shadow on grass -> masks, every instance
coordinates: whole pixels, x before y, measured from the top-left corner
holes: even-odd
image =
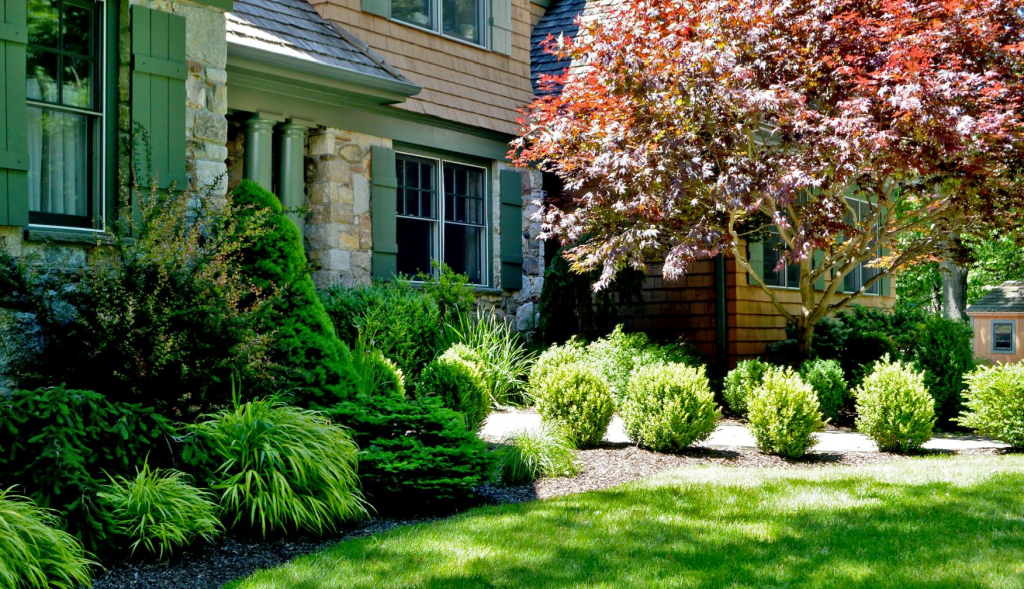
[[[1020,587],[1024,576],[1024,509],[1021,501],[1024,473],[987,474],[970,483],[955,473],[942,474],[946,460],[925,460],[916,465],[915,481],[939,472],[938,480],[903,483],[855,472],[817,477],[792,473],[765,475],[719,469],[721,481],[683,471],[658,486],[631,486],[531,504],[479,509],[443,522],[404,529],[378,537],[346,542],[318,555],[300,559],[283,568],[264,572],[238,587],[341,588],[616,587],[845,587],[850,588],[903,587]]]

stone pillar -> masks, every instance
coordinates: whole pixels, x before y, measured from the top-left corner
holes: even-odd
[[[287,122],[278,127],[278,136],[280,151],[278,174],[278,196],[286,209],[293,209],[287,215],[299,228],[301,233],[304,229],[304,214],[295,210],[305,206],[304,174],[305,142],[307,129],[315,125],[311,122],[290,118]]]
[[[243,175],[245,179],[253,180],[268,190],[272,190],[273,171],[272,167],[273,141],[273,131],[275,124],[282,122],[284,118],[264,113],[255,113],[246,121],[245,130],[245,146]]]

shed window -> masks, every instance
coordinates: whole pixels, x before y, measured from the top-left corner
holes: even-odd
[[[992,324],[992,353],[1015,353],[1015,321],[994,321]]]

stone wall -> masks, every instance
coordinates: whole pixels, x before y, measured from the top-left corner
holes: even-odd
[[[307,138],[306,161],[306,184],[308,213],[306,217],[305,240],[307,255],[315,270],[313,277],[318,286],[370,284],[371,278],[371,260],[372,240],[370,206],[370,154],[372,146],[392,147],[392,140],[337,129],[320,127],[309,131]]]

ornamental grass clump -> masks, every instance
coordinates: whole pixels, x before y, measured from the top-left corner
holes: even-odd
[[[534,358],[523,345],[511,322],[498,317],[492,312],[478,310],[476,315],[459,315],[457,321],[446,324],[442,340],[442,348],[447,348],[455,344],[463,344],[475,351],[484,363],[484,376],[492,404],[498,406],[525,402],[524,388],[526,384],[525,377],[533,362]]]
[[[614,409],[614,402],[607,383],[601,373],[581,364],[567,364],[555,370],[545,378],[537,399],[537,408],[543,419],[559,424],[568,437],[579,447],[592,447],[601,443],[611,420]]]
[[[800,379],[799,375],[789,368],[773,368],[765,372],[761,383],[751,394],[748,410],[749,427],[756,440],[758,449],[766,453],[792,458],[800,458],[816,443],[815,432],[824,430],[824,424],[814,390]]]
[[[757,359],[749,359],[741,362],[727,374],[723,394],[726,402],[733,413],[743,416],[747,414],[749,401],[752,393],[760,385],[765,374],[772,366]]]
[[[172,554],[178,548],[186,547],[200,537],[209,543],[220,534],[223,527],[219,518],[219,509],[211,492],[196,488],[187,474],[175,470],[150,469],[148,462],[137,470],[134,478],[129,479],[122,476],[110,477],[110,482],[100,494],[109,509],[119,532],[132,540],[131,549],[133,555],[139,547],[161,559]]]
[[[270,397],[241,404],[236,401],[233,407],[212,415],[191,427],[197,444],[187,449],[185,459],[211,466],[210,482],[212,488],[220,493],[220,505],[232,526],[243,524],[265,536],[272,531],[305,530],[316,533],[335,530],[342,521],[364,517],[367,513],[358,485],[356,466],[358,449],[344,428],[331,424],[321,413],[283,404]]]
[[[854,392],[858,416],[856,423],[858,429],[877,443],[881,451],[910,451],[918,449],[930,439],[935,421],[935,402],[924,383],[924,374],[915,370],[909,365],[899,361],[893,362],[886,356],[875,364],[874,369]]]
[[[697,442],[707,439],[713,431],[720,415],[703,366],[698,368],[677,364],[657,364],[638,368],[630,379],[627,396],[620,407],[627,435],[638,444],[659,452],[679,451]]]
[[[1003,364],[997,366],[982,368],[966,376],[965,409],[958,419],[959,424],[974,430],[979,434],[990,436],[1003,441],[1016,448],[1024,447],[1024,364]]]
[[[13,494],[12,489],[0,490],[0,586],[13,589],[71,589],[91,585],[91,570],[95,565],[85,552],[81,544],[75,537],[60,529],[61,524],[59,516],[54,512],[37,506],[31,500]]]
[[[503,445],[498,453],[501,482],[507,485],[517,485],[529,483],[541,477],[552,477],[573,476],[580,471],[576,458],[577,447],[556,423],[542,422],[540,428],[519,430],[511,433],[504,438]]]
[[[803,381],[811,386],[817,396],[820,409],[824,418],[833,419],[838,416],[839,411],[842,407],[848,391],[847,385],[841,364],[835,360],[813,359],[803,363],[800,368],[800,376]]]
[[[420,375],[416,390],[418,396],[433,396],[439,398],[444,406],[461,413],[465,416],[467,427],[472,431],[479,430],[491,409],[490,397],[487,392],[479,356],[474,351],[458,343],[426,366]]]

